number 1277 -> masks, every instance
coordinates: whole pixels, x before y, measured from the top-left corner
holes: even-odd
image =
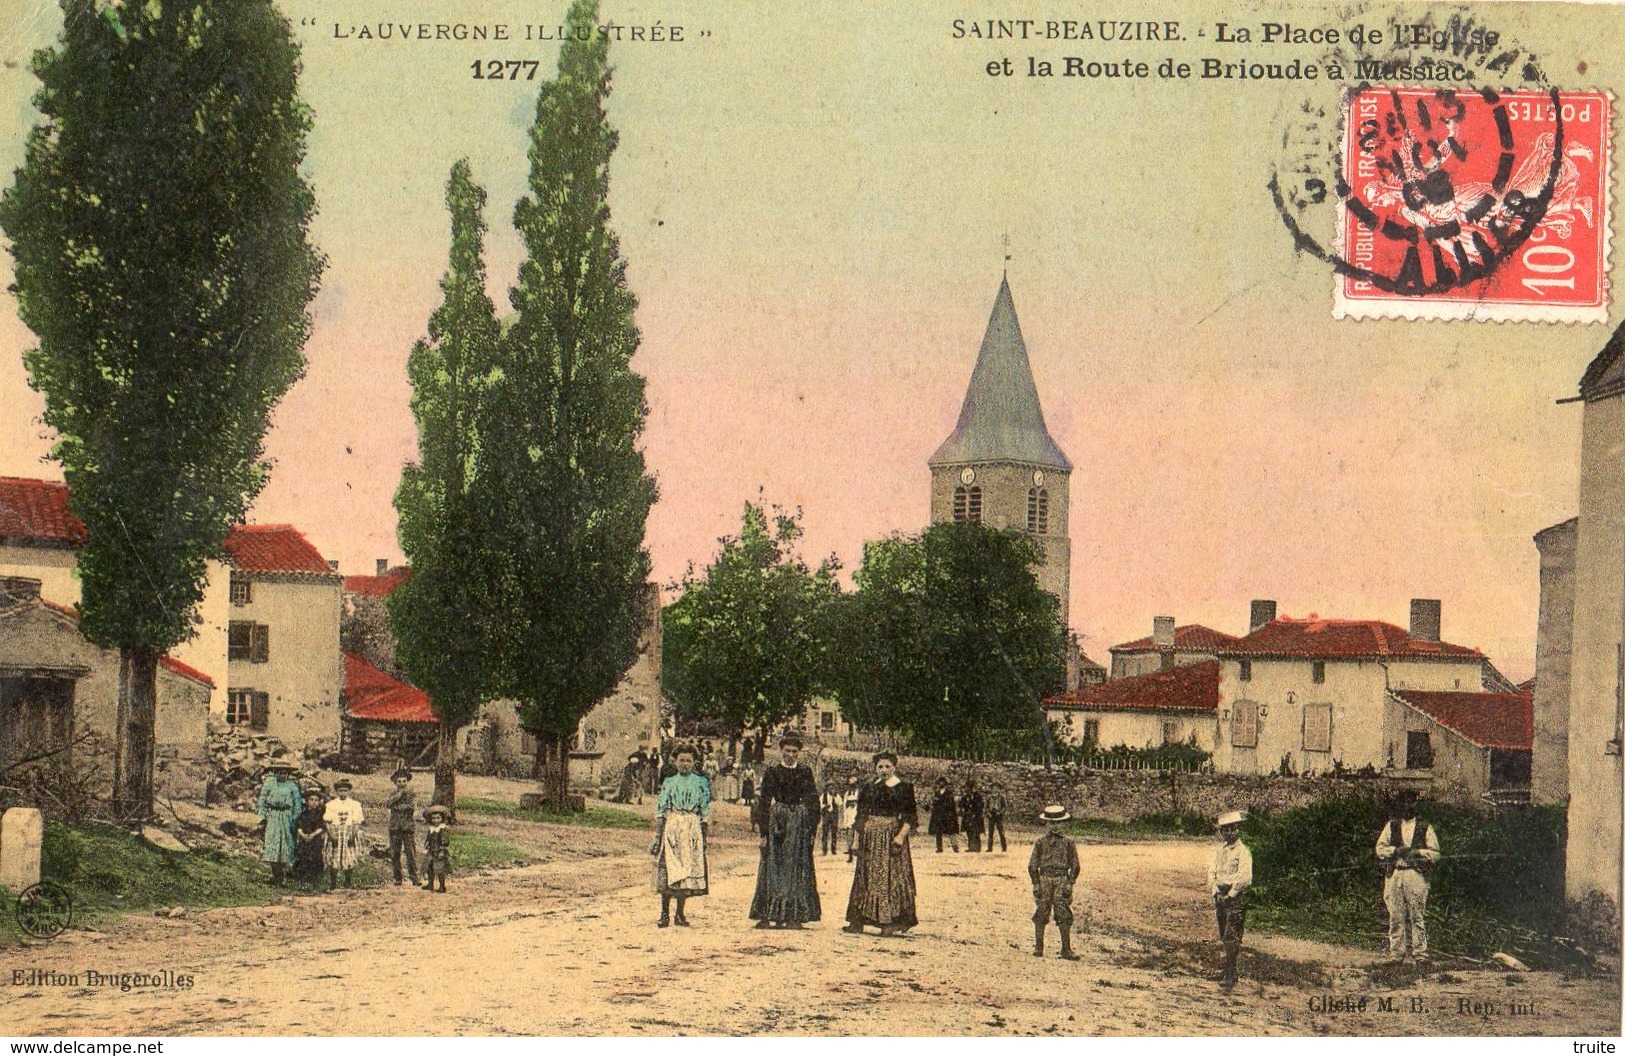
[[[507,80],[514,81],[522,79],[529,81],[534,80],[539,68],[539,60],[495,60],[487,61],[475,60],[471,65],[473,79]]]

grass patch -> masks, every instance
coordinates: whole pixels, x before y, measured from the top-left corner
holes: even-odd
[[[524,809],[515,804],[477,797],[458,798],[457,807],[459,814],[491,816],[531,821],[537,823],[611,829],[630,829],[647,830],[650,825],[649,819],[635,812],[589,803],[581,813],[545,809]]]
[[[1164,812],[1145,816],[1124,822],[1093,818],[1077,818],[1068,824],[1068,836],[1106,842],[1118,841],[1129,842],[1148,839],[1210,836],[1214,830],[1212,819],[1204,815],[1185,813],[1176,814]]]
[[[96,926],[99,922],[125,912],[140,912],[180,905],[190,910],[269,904],[288,893],[303,890],[299,885],[279,888],[271,882],[269,867],[255,858],[233,856],[209,849],[180,853],[159,851],[130,833],[115,829],[75,828],[55,821],[45,825],[41,864],[42,878],[67,887],[74,901],[76,926]],[[0,906],[0,944],[18,944],[24,937],[14,922],[9,895]],[[354,871],[355,886],[374,886],[380,879],[373,864],[365,861]]]
[[[531,856],[510,842],[497,837],[476,833],[454,833],[450,837],[450,853],[453,872],[463,873],[492,868],[502,868],[523,864],[531,860]]]

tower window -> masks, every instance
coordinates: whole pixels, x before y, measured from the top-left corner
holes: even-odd
[[[953,520],[957,523],[980,523],[982,516],[982,499],[980,486],[957,486],[954,491],[953,510]]]
[[[1029,489],[1028,497],[1027,528],[1030,533],[1039,534],[1048,534],[1048,502],[1047,489],[1036,487]]]

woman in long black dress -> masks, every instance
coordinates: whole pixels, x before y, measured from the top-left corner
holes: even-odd
[[[941,853],[943,849],[943,840],[946,836],[951,844],[954,853],[959,853],[958,834],[960,830],[959,818],[954,791],[946,778],[939,778],[936,784],[936,793],[930,809],[928,832],[936,838],[936,852]]]
[[[306,787],[304,794],[304,810],[296,822],[293,870],[295,878],[314,886],[319,882],[324,871],[327,833],[327,824],[324,817],[325,799],[322,787],[314,784]]]
[[[819,819],[819,795],[811,768],[799,762],[803,742],[792,734],[781,741],[782,763],[768,767],[763,776],[752,818],[761,834],[761,857],[757,886],[749,914],[759,928],[778,927],[801,928],[804,923],[822,918],[813,861],[813,843]]]
[[[855,827],[857,831],[857,862],[846,916],[848,932],[861,933],[866,925],[878,926],[882,936],[891,936],[916,926],[916,891],[909,840],[919,821],[913,785],[895,776],[897,757],[888,751],[873,756],[878,780],[865,784],[859,792]]]

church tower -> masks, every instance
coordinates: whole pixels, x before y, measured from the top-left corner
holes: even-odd
[[[999,288],[956,427],[927,462],[932,476],[931,521],[981,522],[991,527],[1022,529],[1034,536],[1043,557],[1036,576],[1040,586],[1058,597],[1063,627],[1069,626],[1070,544],[1068,533],[1069,479],[1073,465],[1048,433],[1007,279]]]

